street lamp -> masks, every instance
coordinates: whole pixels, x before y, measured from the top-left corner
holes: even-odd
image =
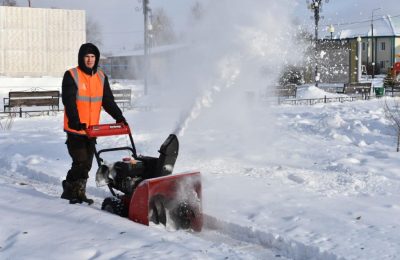
[[[376,77],[375,76],[375,55],[374,38],[374,29],[373,25],[374,17],[374,12],[381,9],[382,8],[376,8],[372,10],[371,28],[371,34],[372,38],[371,42],[372,60],[372,78]]]
[[[360,36],[357,37],[358,49],[358,59],[357,74],[358,78],[357,76],[357,81],[360,82],[361,80],[361,76],[362,74],[361,70],[362,56],[361,58],[362,53],[362,49],[361,44],[362,44],[362,40]]]
[[[318,53],[318,24],[321,17],[320,16],[320,12],[322,12],[322,0],[313,0],[310,4],[309,0],[306,0],[309,9],[314,12],[315,30],[315,50],[314,54],[315,64],[315,86],[318,87],[319,79],[320,81],[320,76],[318,72],[318,57],[317,59]],[[330,2],[328,1],[330,0],[325,0],[326,3]]]
[[[149,41],[149,29],[148,18],[148,14],[150,10],[149,6],[149,0],[142,0],[143,5],[144,25],[144,71],[143,69],[144,75],[143,74],[144,80],[144,95],[147,95],[148,91],[148,73],[149,61],[148,63],[149,55],[148,45]]]
[[[333,37],[333,33],[335,32],[335,29],[333,25],[331,24],[328,28],[329,33],[330,31],[330,38],[332,41]]]

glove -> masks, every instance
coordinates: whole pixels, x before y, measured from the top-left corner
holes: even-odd
[[[77,131],[84,130],[88,127],[87,126],[86,123],[82,123],[75,121],[77,122],[68,122],[68,124],[69,128],[70,128]]]
[[[116,119],[116,123],[121,123],[127,126],[128,126],[128,124],[125,118],[123,117]]]

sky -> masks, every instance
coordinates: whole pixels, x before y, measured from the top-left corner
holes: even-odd
[[[345,23],[360,22],[360,26],[369,27],[371,23],[372,13],[374,9],[380,9],[374,11],[374,19],[377,19],[385,15],[389,15],[393,16],[400,15],[400,6],[397,0],[350,0],[346,1],[344,0],[331,0],[327,3],[323,1],[321,16],[324,18],[320,20],[320,31],[326,31],[328,27],[332,24],[336,31],[348,28]],[[314,28],[314,18],[310,19],[313,13],[306,8],[305,0],[297,1],[299,8],[295,11],[295,15],[303,26],[307,28],[312,32]]]
[[[141,4],[140,0],[125,0],[103,1],[79,0],[31,0],[32,6],[46,8],[53,7],[71,9],[85,9],[89,18],[97,22],[100,26],[102,32],[104,49],[105,51],[118,52],[118,50],[128,50],[142,45],[143,41],[143,20],[141,8]],[[400,6],[397,0],[330,0],[328,3],[323,2],[323,12],[320,14],[325,17],[320,23],[322,31],[332,24],[339,29],[338,23],[371,20],[372,9],[381,8],[373,13],[378,17],[386,14],[395,15],[400,15]],[[196,0],[150,0],[150,7],[154,9],[159,8],[163,8],[171,19],[178,34],[185,31],[189,22],[190,10]],[[291,8],[293,19],[297,21],[302,25],[312,30],[313,20],[309,17],[313,14],[306,7],[306,0],[290,0],[294,3]],[[208,0],[197,0],[201,3],[208,8],[213,9],[216,3]],[[243,4],[243,8],[247,8],[246,5],[253,5],[256,0],[250,1],[238,1]],[[28,6],[28,1],[17,0],[19,6]],[[222,18],[226,10],[218,10]],[[264,2],[269,5],[268,1]]]
[[[103,48],[106,52],[126,49],[130,50],[143,44],[143,17],[142,4],[140,0],[119,0],[107,1],[103,0],[99,1],[85,0],[31,0],[32,7],[47,8],[52,7],[70,9],[81,9],[86,10],[87,16],[98,24],[101,30],[103,41]],[[163,8],[170,18],[177,32],[181,32],[185,26],[192,6],[195,0],[168,1],[164,0],[150,0],[150,9]],[[28,6],[27,1],[17,0],[19,6]]]

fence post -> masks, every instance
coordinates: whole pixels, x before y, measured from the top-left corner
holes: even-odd
[[[22,118],[22,108],[20,106],[19,111],[20,118]]]
[[[327,103],[327,98],[325,94],[324,99],[324,103]]]

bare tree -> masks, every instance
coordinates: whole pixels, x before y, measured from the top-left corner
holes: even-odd
[[[388,99],[385,99],[384,109],[385,115],[386,118],[391,121],[393,127],[396,133],[397,137],[397,144],[396,151],[399,152],[400,150],[400,102],[398,98],[395,99],[392,99],[394,103],[390,104],[389,105]]]
[[[204,9],[202,5],[198,2],[196,1],[192,8],[191,9],[191,13],[193,18],[197,21],[202,19],[204,15]]]
[[[17,6],[16,0],[3,0],[2,2],[2,6]]]
[[[157,8],[153,13],[151,19],[152,24],[151,37],[152,38],[151,43],[153,46],[157,46],[161,45],[170,44],[176,41],[176,35],[173,29],[173,25],[171,20],[167,15],[163,9],[159,8]]]
[[[94,44],[99,47],[103,46],[102,45],[102,39],[101,28],[97,22],[93,20],[89,17],[87,17],[86,26],[86,34],[87,42],[90,42]]]

